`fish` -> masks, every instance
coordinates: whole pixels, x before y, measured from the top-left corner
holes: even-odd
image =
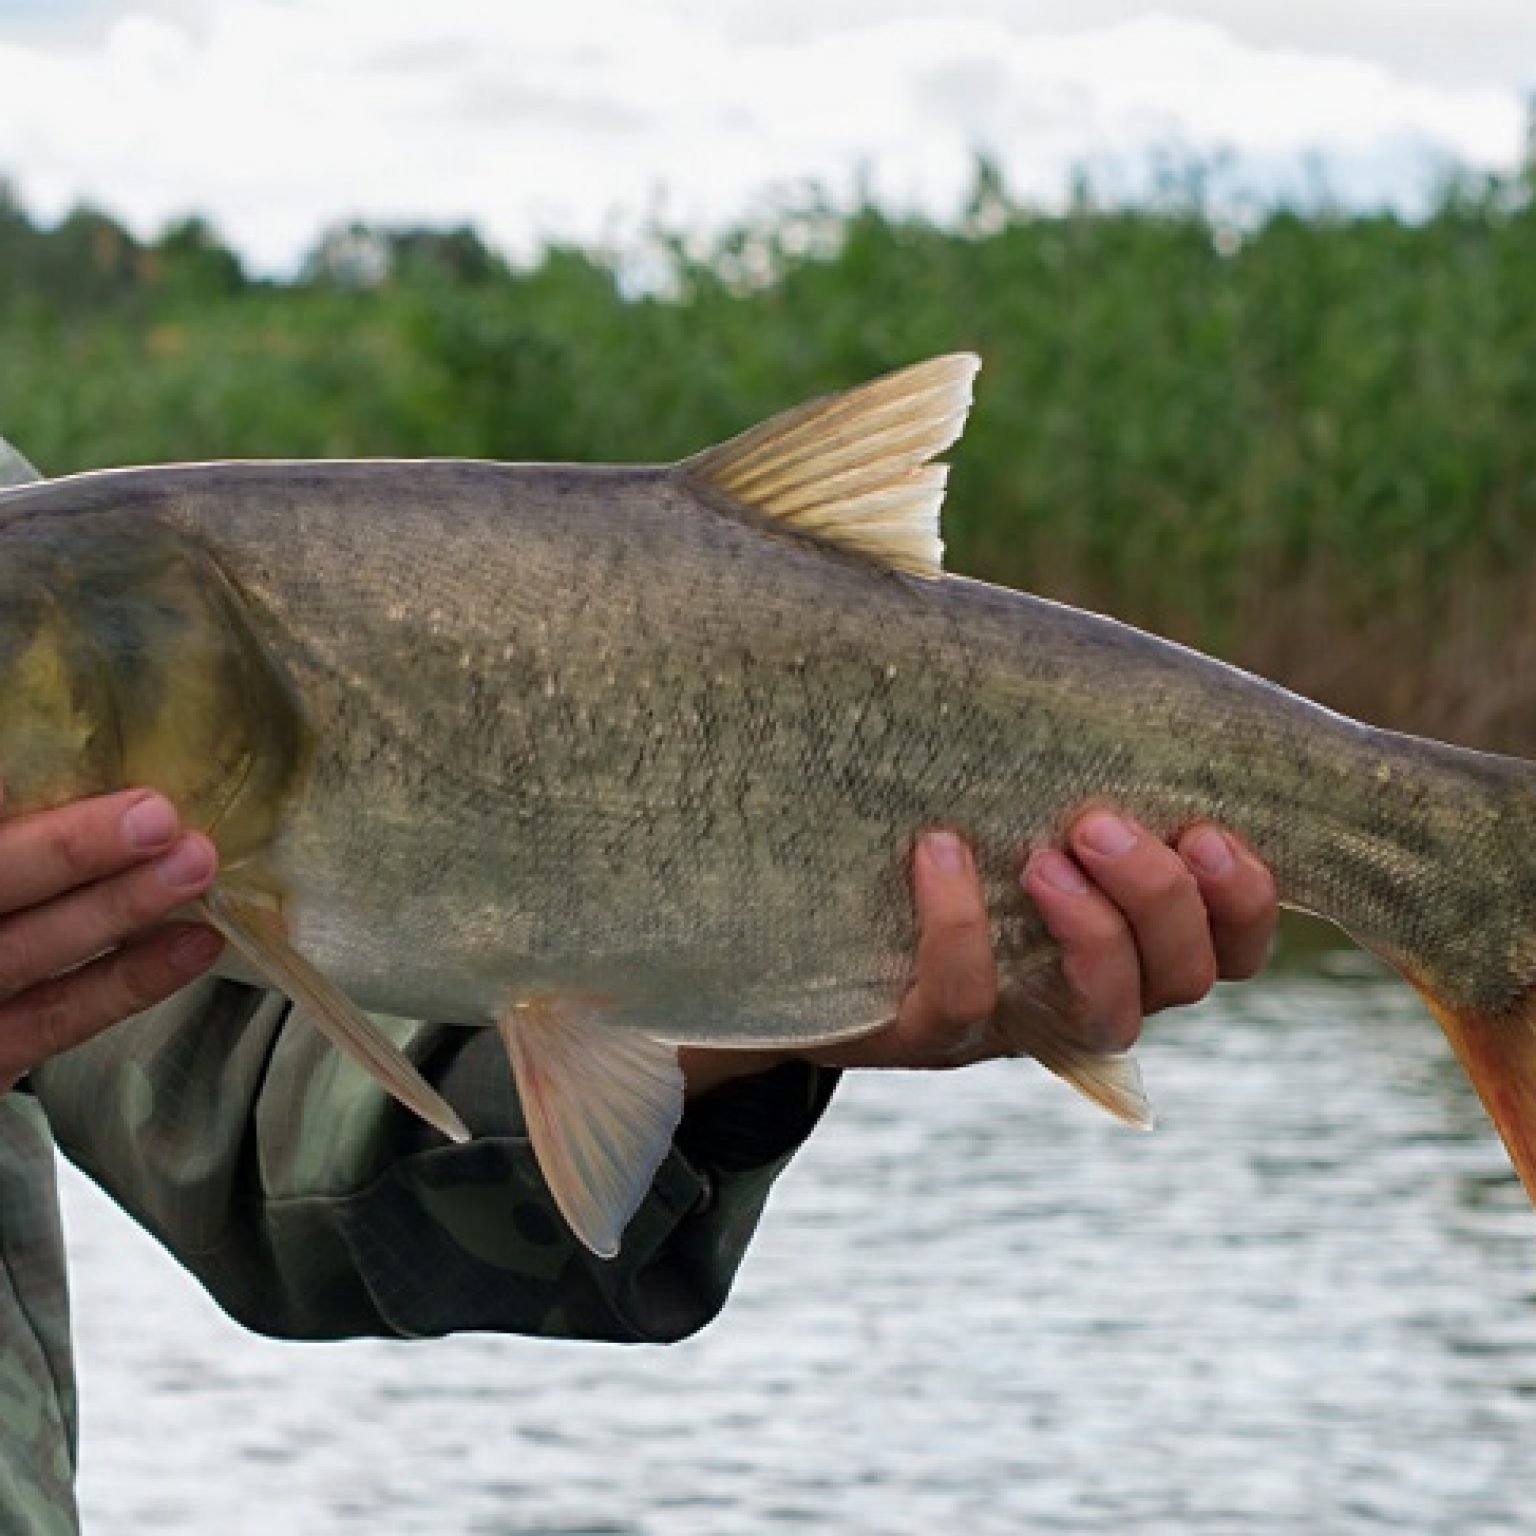
[[[1325,917],[1404,975],[1445,1030],[1533,1197],[1536,1193],[1536,767],[1367,725],[1115,619],[944,572],[940,520],[949,449],[963,432],[980,359],[956,352],[809,402],[671,465],[580,465],[453,460],[251,461],[152,465],[41,479],[14,449],[0,454],[0,759],[8,816],[128,785],[155,786],[218,846],[221,875],[198,912],[228,937],[226,969],[274,986],[405,1104],[454,1140],[468,1130],[378,1024],[376,1014],[461,1022],[501,1032],[543,1178],[571,1230],[594,1254],[610,1258],[667,1151],[684,1106],[679,1047],[807,1052],[887,1025],[908,985],[915,935],[909,880],[913,841],[924,828],[950,827],[974,850],[999,967],[998,1033],[1122,1121],[1151,1121],[1135,1058],[1092,1051],[1078,1039],[1056,948],[1017,879],[1024,852],[1056,841],[1083,806],[1112,804],[1168,839],[1198,819],[1224,823],[1270,865],[1283,903]]]

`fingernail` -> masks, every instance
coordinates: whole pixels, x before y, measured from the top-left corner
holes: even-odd
[[[964,843],[955,835],[946,831],[928,835],[924,843],[927,855],[937,869],[946,874],[960,874],[966,869],[967,853]]]
[[[185,932],[173,941],[169,953],[172,964],[181,972],[192,975],[202,972],[216,959],[223,947],[223,940],[214,930],[206,928],[195,928]]]
[[[166,845],[175,837],[178,827],[178,817],[170,803],[158,795],[151,795],[133,805],[124,814],[121,825],[124,836],[130,847],[138,851],[149,851]]]
[[[201,886],[212,872],[215,863],[209,846],[201,838],[185,837],[155,864],[155,869],[165,884],[176,890],[192,890]]]
[[[1195,834],[1188,844],[1186,850],[1188,857],[1200,872],[1212,876],[1224,875],[1233,867],[1235,860],[1227,839],[1214,829],[1206,828]]]
[[[1044,851],[1033,856],[1026,868],[1026,874],[1032,871],[1053,888],[1069,894],[1082,895],[1090,889],[1087,881],[1075,863],[1063,854],[1052,851]]]
[[[1077,827],[1077,837],[1094,851],[1107,856],[1117,856],[1125,853],[1136,845],[1137,835],[1125,821],[1107,812],[1098,812],[1090,815]]]

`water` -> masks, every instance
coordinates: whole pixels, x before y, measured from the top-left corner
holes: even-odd
[[[90,1532],[604,1533],[608,1536],[730,1536],[734,1533],[1327,1532],[1505,1533],[1531,1529],[1536,1490],[1536,1221],[1437,1032],[1402,987],[1346,977],[1272,979],[1151,1027],[1143,1066],[1163,1123],[1150,1138],[1108,1124],[1027,1064],[1005,1064],[948,1078],[869,1074],[846,1082],[830,1117],[779,1189],[727,1313],[699,1338],[665,1350],[488,1338],[405,1344],[285,1345],[244,1336],[146,1239],[77,1178],[67,1188],[84,1398],[82,1494]]]

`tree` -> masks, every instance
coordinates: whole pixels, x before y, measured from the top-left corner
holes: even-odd
[[[156,287],[187,298],[201,300],[228,296],[240,291],[246,284],[245,274],[237,256],[223,244],[210,222],[198,215],[188,215],[167,225],[152,248],[152,268]]]

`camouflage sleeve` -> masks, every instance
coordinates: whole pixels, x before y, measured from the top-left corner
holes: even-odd
[[[836,1073],[795,1065],[728,1086],[692,1105],[616,1260],[598,1261],[570,1238],[537,1172],[496,1032],[439,1025],[401,1025],[398,1039],[476,1133],[473,1142],[453,1147],[390,1100],[275,996],[231,982],[206,982],[35,1071],[32,1080],[62,1150],[169,1248],[230,1314],[254,1330],[287,1337],[410,1336],[481,1330],[635,1341],[667,1341],[697,1330],[719,1312],[775,1180],[830,1100]]]
[[[62,1234],[55,1192],[53,1147],[41,1111],[25,1093],[13,1092],[0,1096],[0,1338],[0,1529],[24,1531],[31,1536],[71,1536],[78,1528],[73,1486],[76,1448],[76,1403]]]

